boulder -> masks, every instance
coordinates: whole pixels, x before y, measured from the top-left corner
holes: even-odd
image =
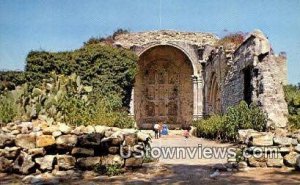
[[[35,159],[35,161],[38,165],[39,163],[39,168],[42,170],[52,170],[54,165],[54,161],[56,156],[54,155],[45,155],[44,157],[40,157]]]
[[[63,136],[58,136],[60,137],[56,138],[56,144],[58,148],[64,149],[68,149],[72,148],[77,144],[77,140],[78,140],[76,135],[61,135]]]
[[[109,155],[101,157],[101,164],[105,166],[109,165],[118,164],[122,166],[123,166],[124,162],[124,159],[119,155],[110,155],[109,153]]]
[[[95,133],[95,129],[94,126],[88,125],[88,126],[83,128],[82,131],[84,134],[90,134]]]
[[[30,149],[28,150],[28,154],[32,156],[32,157],[43,156],[47,153],[46,152],[44,148],[33,148],[35,149]]]
[[[300,154],[299,154],[296,152],[290,152],[290,153],[284,156],[284,164],[287,166],[291,167],[295,167],[297,158],[300,156]]]
[[[5,147],[4,149],[0,149],[0,157],[5,157],[11,159],[13,159],[17,157],[17,155],[19,155],[21,148],[19,147]]]
[[[40,135],[42,136],[37,136],[36,141],[36,147],[46,147],[54,145],[56,143],[55,138],[51,135]]]
[[[17,135],[21,133],[19,130],[14,130],[10,132],[12,133],[10,134]]]
[[[35,148],[36,146],[36,136],[33,134],[19,134],[21,135],[17,135],[15,141],[16,146],[18,146],[22,148],[29,149]]]
[[[125,160],[125,167],[141,167],[143,162],[143,158],[139,158],[132,157],[128,158]]]
[[[71,154],[75,156],[94,156],[94,149],[90,148],[83,148],[75,147],[77,148],[73,148]]]
[[[0,132],[0,148],[2,148],[6,146],[11,145],[15,142],[14,141],[15,136],[10,134],[1,134]]]
[[[75,166],[76,160],[73,156],[67,155],[57,155],[57,162],[59,169],[66,170],[73,169]]]
[[[71,133],[72,130],[73,129],[64,123],[60,123],[59,125],[58,123],[59,131],[62,133],[67,134]]]
[[[0,157],[0,172],[10,172],[12,168],[12,166],[13,160],[10,160],[4,157]]]
[[[273,141],[275,145],[288,146],[292,144],[292,138],[286,137],[275,136],[273,140]]]
[[[250,140],[251,145],[256,146],[272,146],[273,144],[273,142],[274,134],[269,132],[260,132],[259,134],[251,136],[249,140]]]
[[[96,165],[101,163],[101,158],[99,157],[87,157],[85,158],[79,158],[77,159],[77,163],[79,167],[85,169],[89,169],[89,170],[94,168]]]
[[[21,153],[15,161],[13,167],[14,169],[19,171],[20,173],[25,174],[29,174],[29,173],[34,171],[34,168],[35,164],[32,160],[32,156],[27,154],[28,153],[22,152]]]

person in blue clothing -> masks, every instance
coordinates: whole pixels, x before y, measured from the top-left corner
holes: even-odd
[[[165,124],[163,124],[161,134],[164,135],[168,135],[168,126]]]

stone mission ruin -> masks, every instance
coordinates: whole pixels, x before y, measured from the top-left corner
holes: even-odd
[[[219,39],[215,35],[208,33],[195,33],[171,31],[158,31],[122,34],[116,37],[115,45],[133,50],[139,56],[138,67],[138,73],[136,77],[131,99],[130,112],[132,116],[136,119],[137,123],[140,128],[152,128],[153,123],[160,121],[166,122],[171,129],[178,128],[191,124],[192,120],[199,119],[209,115],[225,112],[229,106],[235,105],[244,99],[248,104],[254,102],[260,106],[268,116],[269,120],[267,126],[278,127],[285,127],[287,123],[286,115],[288,114],[287,105],[284,98],[283,85],[287,83],[287,73],[286,56],[283,54],[275,55],[266,36],[260,30],[256,30],[248,35],[242,44],[235,49],[225,49],[217,44]]]

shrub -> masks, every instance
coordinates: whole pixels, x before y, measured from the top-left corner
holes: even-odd
[[[197,136],[204,137],[212,139],[219,139],[229,141],[235,141],[237,138],[239,129],[254,129],[258,131],[262,131],[266,129],[267,117],[257,106],[253,104],[249,106],[247,104],[245,101],[241,101],[238,105],[228,108],[227,112],[224,116],[216,115],[212,116],[209,118],[196,121],[192,124],[197,127]]]
[[[240,45],[242,44],[244,40],[247,33],[239,32],[235,32],[237,33],[230,33],[226,35],[222,38],[219,40],[217,44],[220,45],[221,45],[226,48],[231,48],[232,46],[234,50],[235,49]]]
[[[297,86],[293,85],[286,85],[288,86],[284,86],[285,98],[288,104],[289,118],[288,116],[289,123],[289,127],[291,130],[300,129],[300,85]]]
[[[98,164],[94,167],[94,171],[96,172],[104,175],[104,174],[109,176],[113,176],[122,174],[125,171],[121,168],[123,167],[119,164],[110,164],[105,166],[100,164]]]
[[[17,103],[17,98],[15,97],[13,92],[8,92],[0,96],[0,123],[8,123],[14,120],[20,113],[19,107]]]

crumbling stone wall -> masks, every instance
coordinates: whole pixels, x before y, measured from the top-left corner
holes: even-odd
[[[272,50],[269,42],[262,32],[257,30],[250,34],[245,40],[237,49],[229,48],[224,48],[217,45],[218,38],[212,34],[204,33],[194,33],[170,31],[158,31],[122,34],[117,36],[115,44],[117,46],[131,49],[137,53],[142,60],[143,54],[155,47],[171,46],[178,49],[187,58],[186,62],[191,64],[192,68],[191,79],[186,78],[187,83],[192,83],[192,90],[189,86],[192,103],[188,102],[184,102],[178,105],[178,110],[186,110],[185,104],[190,105],[192,104],[193,110],[185,112],[190,119],[179,119],[177,125],[184,125],[194,119],[201,119],[203,116],[218,113],[225,113],[228,107],[238,104],[241,100],[245,100],[249,104],[253,102],[257,104],[267,113],[269,120],[267,126],[281,127],[285,127],[287,122],[287,105],[284,99],[284,94],[282,86],[287,83],[287,75],[286,58],[285,54],[275,55]],[[131,114],[135,116],[141,128],[152,126],[144,124],[138,120],[142,117],[138,114],[141,107],[137,105],[144,94],[139,92],[140,87],[133,91],[131,107]],[[162,51],[164,60],[169,60],[172,65],[179,60],[175,58],[176,52],[172,53],[167,51]],[[141,73],[151,66],[158,69],[163,66],[157,65],[150,66],[140,65]],[[184,68],[179,68],[179,74],[184,74]],[[138,73],[136,80],[138,83],[140,76]],[[153,57],[145,60],[153,60]],[[190,101],[189,98],[183,101]],[[158,89],[159,94],[162,89]]]
[[[150,140],[150,136],[146,134],[133,129],[122,129],[113,127],[97,126],[81,126],[74,128],[70,127],[65,124],[50,125],[43,121],[36,120],[32,122],[13,122],[8,124],[0,129],[0,172],[11,172],[25,174],[44,172],[52,172],[54,175],[65,171],[73,173],[76,170],[92,170],[96,167],[104,167],[108,165],[119,165],[123,167],[137,167],[142,165],[143,159],[134,157],[132,152],[127,151],[133,151],[134,147],[138,147],[140,151],[145,151],[147,145]],[[123,148],[124,157],[120,156],[121,145]]]

